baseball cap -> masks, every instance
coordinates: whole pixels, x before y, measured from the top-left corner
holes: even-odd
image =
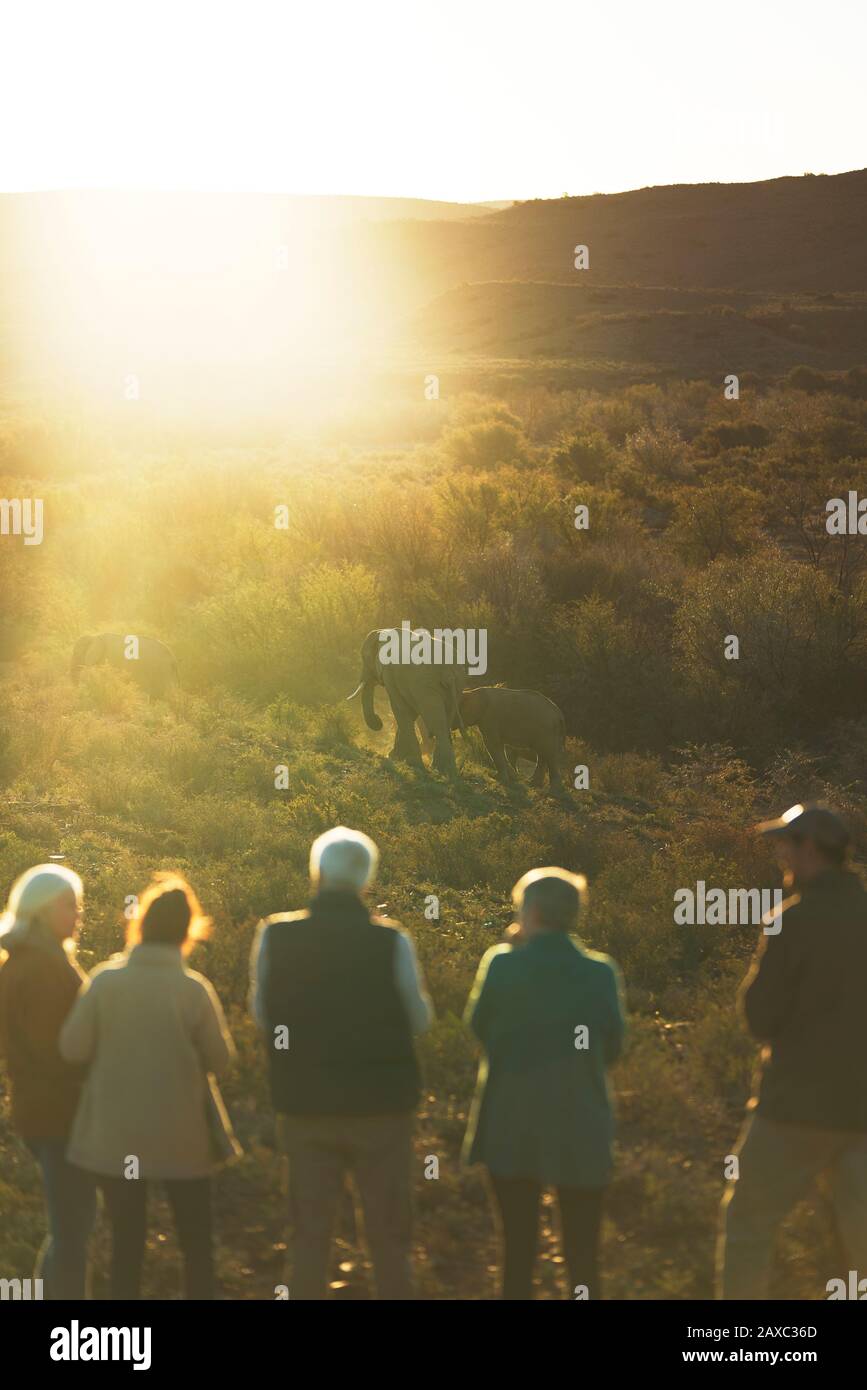
[[[758,823],[755,827],[756,832],[762,836],[779,838],[789,836],[812,839],[820,846],[831,849],[845,849],[850,841],[849,832],[839,815],[829,807],[817,802],[794,805],[777,818]]]

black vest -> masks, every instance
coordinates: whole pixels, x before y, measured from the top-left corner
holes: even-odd
[[[306,911],[271,920],[268,927],[268,963],[263,994],[272,1099],[276,1112],[297,1115],[377,1115],[403,1112],[415,1107],[419,1093],[419,1076],[407,1014],[394,981],[398,929],[372,919],[355,894],[331,891],[318,894]],[[288,1029],[288,1046],[276,1046],[275,1032],[279,1028]]]

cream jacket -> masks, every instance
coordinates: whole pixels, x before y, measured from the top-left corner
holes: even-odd
[[[208,1073],[222,1074],[234,1058],[234,1049],[217,995],[206,978],[186,968],[178,947],[143,943],[99,966],[82,989],[61,1030],[59,1049],[66,1061],[90,1064],[66,1153],[70,1162],[96,1174],[119,1177],[134,1175],[146,1179],[183,1179],[210,1176],[218,1162],[209,1122]]]

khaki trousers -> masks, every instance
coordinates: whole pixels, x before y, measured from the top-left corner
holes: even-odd
[[[838,1232],[852,1264],[861,1277],[867,1276],[867,1134],[810,1128],[777,1123],[755,1115],[745,1121],[734,1152],[739,1156],[739,1178],[729,1182],[721,1204],[716,1266],[718,1299],[766,1299],[775,1235],[781,1221],[823,1170],[831,1172]],[[834,1271],[845,1280],[848,1271]]]
[[[413,1112],[390,1115],[309,1117],[277,1115],[277,1142],[289,1157],[289,1196],[293,1238],[289,1295],[291,1299],[318,1300],[326,1297],[332,1235],[348,1172],[353,1175],[361,1202],[366,1238],[375,1273],[378,1298],[401,1301],[412,1297],[410,1261],[411,1237],[411,1172]]]

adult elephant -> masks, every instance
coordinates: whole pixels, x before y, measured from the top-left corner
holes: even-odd
[[[72,650],[71,673],[73,680],[77,680],[82,669],[106,664],[130,674],[151,697],[164,697],[177,680],[177,667],[174,655],[164,643],[151,637],[128,634],[104,633],[80,637]]]
[[[530,785],[538,787],[544,785],[546,769],[552,791],[562,786],[561,769],[565,732],[564,716],[558,707],[540,692],[528,690],[514,690],[499,686],[475,688],[464,692],[459,703],[460,715],[465,727],[479,727],[487,750],[502,780],[509,782],[517,779],[516,754],[527,754],[536,758],[536,766]]]
[[[444,653],[438,639],[430,638],[433,661],[419,665],[383,661],[383,644],[389,633],[388,629],[376,629],[367,634],[361,647],[362,670],[360,683],[349,699],[361,692],[364,718],[368,727],[376,731],[382,730],[382,721],[376,713],[374,694],[377,685],[384,685],[397,727],[390,757],[423,767],[415,725],[417,719],[422,720],[434,741],[433,768],[449,776],[456,776],[455,756],[451,736],[451,727],[459,727],[458,703],[465,670],[442,660]]]

